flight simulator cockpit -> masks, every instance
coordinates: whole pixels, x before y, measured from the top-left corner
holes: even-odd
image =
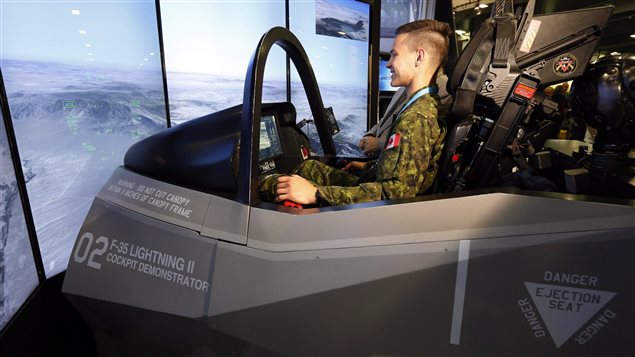
[[[243,105],[217,112],[196,120],[187,122],[141,141],[132,146],[124,160],[125,166],[130,169],[168,182],[201,190],[231,196],[237,189],[240,142],[240,121]],[[289,102],[262,104],[258,134],[258,177],[276,172],[287,172],[311,155],[309,140],[305,133],[297,128],[295,108]],[[209,133],[215,133],[215,137]]]
[[[635,283],[629,272],[635,271],[635,230],[632,183],[619,174],[603,175],[597,164],[581,167],[583,152],[569,141],[556,139],[561,125],[557,110],[541,91],[548,85],[575,78],[573,96],[604,95],[599,86],[619,80],[612,66],[591,65],[591,78],[583,75],[612,10],[612,6],[533,16],[533,1],[517,12],[510,1],[497,1],[492,16],[473,37],[456,64],[447,87],[455,99],[447,120],[449,132],[434,194],[410,199],[305,209],[258,202],[257,180],[272,173],[285,173],[309,157],[335,165],[334,122],[322,102],[319,87],[301,44],[291,31],[277,26],[263,35],[247,68],[243,104],[210,114],[163,131],[131,145],[122,164],[98,193],[79,233],[66,274],[63,291],[105,344],[131,354],[152,351],[186,355],[211,350],[217,333],[233,336],[277,355],[552,355],[634,354]],[[299,72],[324,152],[319,156],[297,124],[295,107],[289,102],[262,103],[263,73],[267,56],[273,45],[281,46]],[[592,195],[598,181],[611,186],[603,192],[628,192],[609,200],[562,190],[570,186]],[[632,116],[625,114],[612,126],[627,129],[618,143],[632,147]],[[620,78],[631,78],[623,92],[633,91],[630,59],[623,61]],[[632,162],[621,153],[619,164],[632,174]],[[620,102],[624,114],[633,108],[625,100]]]
[[[533,16],[533,2],[529,2],[525,9],[514,14],[504,3],[496,8],[496,14],[480,27],[459,58],[447,86],[454,100],[446,120],[449,131],[435,187],[436,193],[448,193],[474,189],[509,186],[531,190],[565,192],[635,198],[635,189],[629,179],[616,179],[616,184],[584,185],[583,175],[588,182],[599,180],[595,170],[574,176],[575,187],[567,186],[564,169],[575,169],[562,163],[562,147],[573,144],[555,141],[564,119],[553,101],[541,91],[548,86],[565,81],[576,80],[576,87],[589,86],[588,81],[595,81],[593,69],[582,79],[596,45],[612,11],[612,7],[607,7]],[[311,157],[335,164],[335,151],[332,136],[337,125],[333,115],[323,108],[318,87],[309,65],[299,66],[311,93],[307,92],[313,112],[323,116],[326,120],[315,119],[323,148],[311,148],[309,139],[297,124],[295,109],[291,103],[262,103],[260,119],[250,124],[245,121],[247,106],[241,105],[202,117],[146,139],[132,146],[125,157],[124,165],[133,171],[180,185],[212,192],[241,195],[240,201],[254,203],[258,198],[247,198],[246,192],[254,189],[254,179],[273,173],[288,173],[299,163]],[[586,120],[586,113],[598,113],[588,108],[592,100],[580,99],[580,89],[574,88],[572,98],[576,104],[573,110]],[[601,129],[598,142],[620,136],[614,132],[629,132],[631,125],[627,118],[607,132]],[[633,106],[632,97],[618,95],[622,112],[611,117],[629,117],[627,111]],[[240,146],[241,139],[259,147],[259,151],[245,152]],[[631,165],[627,162],[620,165],[618,176],[632,175]],[[633,148],[633,135],[627,134],[621,140],[621,147]],[[257,86],[262,84],[254,80],[249,100],[258,99]],[[240,173],[240,167],[258,173],[250,180]],[[593,127],[605,127],[596,119],[588,118]],[[301,54],[297,54],[297,63],[305,62]],[[600,176],[616,176],[608,171]],[[316,151],[326,153],[317,158]],[[256,138],[259,125],[261,135]]]

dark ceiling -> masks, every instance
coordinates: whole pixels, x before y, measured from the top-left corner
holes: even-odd
[[[615,9],[598,45],[596,51],[608,53],[612,52],[631,53],[635,53],[635,38],[630,36],[635,34],[635,0],[608,0],[604,1],[592,0],[536,0],[535,14],[541,14],[574,10],[585,8],[612,5]],[[480,15],[477,15],[473,6],[466,5],[455,8],[455,23],[456,29],[460,29],[472,32],[484,21],[490,16],[491,6],[482,10]],[[525,6],[528,1],[513,1],[516,8]]]

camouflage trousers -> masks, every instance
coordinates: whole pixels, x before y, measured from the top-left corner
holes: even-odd
[[[296,167],[290,174],[296,174],[306,179],[316,186],[346,186],[348,187],[358,185],[360,178],[357,176],[325,164],[319,161],[313,160],[306,160]],[[285,174],[274,174],[266,177],[259,181],[259,196],[262,201],[275,202],[276,194],[277,178]]]

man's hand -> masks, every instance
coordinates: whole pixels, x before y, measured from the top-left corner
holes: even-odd
[[[312,204],[316,204],[316,194],[317,188],[308,181],[302,177],[297,175],[293,175],[289,176],[279,176],[276,188],[277,197],[275,201],[283,201],[288,200],[303,205]]]
[[[351,170],[360,172],[364,171],[366,167],[366,163],[364,162],[354,161],[350,161],[340,170],[342,170],[347,172]]]
[[[362,150],[364,154],[368,156],[372,156],[376,155],[379,151],[378,142],[377,137],[369,135],[370,136],[365,136],[359,141],[358,145]]]

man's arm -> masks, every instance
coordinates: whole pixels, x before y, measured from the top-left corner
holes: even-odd
[[[364,183],[351,187],[329,186],[317,186],[323,200],[332,205],[340,205],[374,201],[385,199],[394,199],[416,196],[423,182],[430,158],[430,154],[435,141],[439,134],[436,116],[436,107],[432,107],[424,113],[413,111],[407,111],[402,114],[404,116],[398,123],[393,131],[394,135],[399,134],[399,141],[398,145],[388,148],[382,152],[378,162],[377,181]]]
[[[363,137],[360,141],[358,145],[364,154],[368,156],[373,156],[378,155],[380,151],[383,146],[380,142],[385,142],[385,138],[373,136],[368,135]]]
[[[316,195],[317,188],[309,182],[309,181],[298,175],[286,175],[284,176],[280,176],[277,180],[276,192],[277,196],[276,201],[291,201],[303,205],[314,204],[317,202]]]
[[[382,118],[370,129],[364,134],[358,145],[362,150],[365,155],[371,156],[376,155],[385,147],[387,136],[390,131],[390,127],[393,120],[404,105],[406,98],[406,93],[405,88],[402,87],[394,94]]]
[[[283,175],[277,178],[276,191],[276,201],[292,201],[292,202],[304,205],[317,203],[317,198],[316,193],[317,189],[314,183],[299,175],[293,174],[295,175]],[[351,161],[340,170],[347,172],[351,170],[362,172],[366,169],[367,162]]]

